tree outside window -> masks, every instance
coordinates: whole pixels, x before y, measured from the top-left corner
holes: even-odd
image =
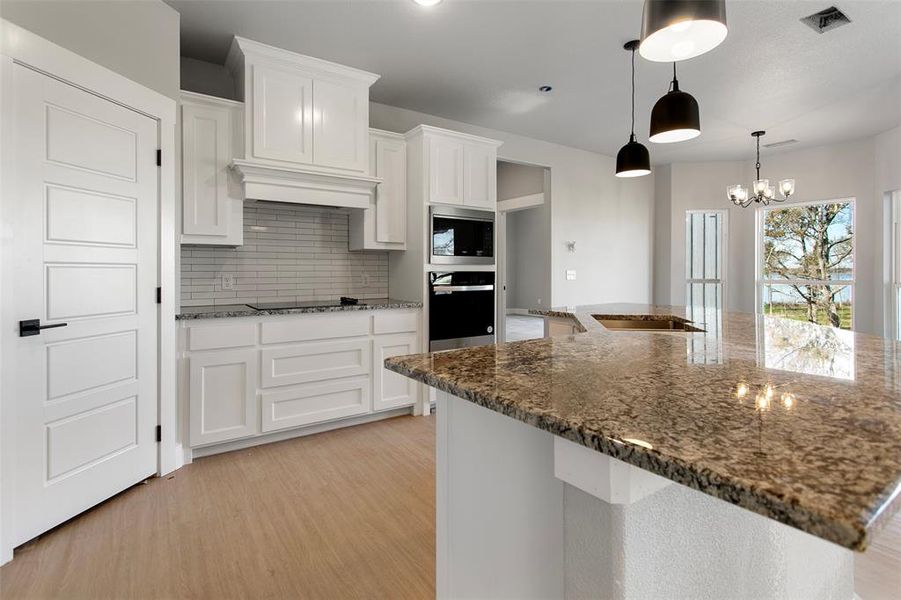
[[[761,291],[764,313],[846,329],[852,326],[853,269],[854,253],[853,228],[853,201],[844,201],[765,209],[763,221],[762,272]]]

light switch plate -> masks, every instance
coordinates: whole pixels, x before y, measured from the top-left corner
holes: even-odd
[[[576,270],[567,270],[566,273],[566,279],[572,281],[572,280],[576,280]]]

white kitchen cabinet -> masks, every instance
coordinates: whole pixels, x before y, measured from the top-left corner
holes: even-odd
[[[180,321],[179,345],[182,359],[179,378],[180,401],[187,404],[189,422],[181,429],[188,432],[187,444],[205,454],[213,453],[210,448],[226,442],[221,448],[264,442],[266,434],[354,418],[413,406],[419,401],[422,386],[383,367],[385,357],[420,352],[421,309],[385,309],[289,315],[271,315]]]
[[[258,430],[257,417],[258,406],[256,397],[258,353],[254,350],[218,350],[194,354],[188,358],[190,428],[190,444],[194,446],[226,441],[253,435]]]
[[[464,144],[458,140],[439,136],[431,136],[428,142],[429,172],[429,202],[447,204],[464,204]]]
[[[354,210],[350,212],[349,250],[405,250],[407,235],[406,143],[403,135],[371,129],[369,133],[369,145],[370,175],[381,179],[368,208],[363,210]]]
[[[366,414],[370,412],[370,377],[358,377],[350,379],[339,379],[320,383],[304,385],[289,389],[276,391],[265,391],[261,394],[262,416],[262,431],[267,432],[313,424],[336,419]]]
[[[378,79],[378,75],[295,53],[235,36],[225,64],[234,76],[246,109],[245,123],[247,134],[241,159],[285,167],[296,167],[326,172],[363,175],[369,166],[369,88]]]
[[[252,69],[252,101],[247,104],[253,108],[248,115],[249,130],[253,133],[247,139],[246,156],[259,159],[306,164],[313,163],[313,78],[297,70],[264,64],[253,64]]]
[[[236,102],[183,91],[180,98],[180,135],[182,214],[182,243],[235,246],[243,244],[243,201],[235,182],[230,179],[229,166],[241,136],[242,105]]]
[[[497,170],[496,147],[486,144],[471,143],[466,145],[464,152],[464,205],[468,207],[495,210],[496,206],[496,180]]]
[[[383,366],[384,360],[391,357],[419,353],[419,337],[417,333],[409,333],[375,336],[373,350],[373,363],[376,367],[373,373],[373,411],[377,411],[400,407],[413,405],[417,400],[420,384],[412,379],[387,370]]]
[[[422,166],[421,178],[416,178],[424,187],[423,199],[426,203],[455,205],[487,210],[496,210],[496,171],[497,149],[502,142],[422,125],[405,134],[408,141],[408,152],[418,152],[423,154],[408,163]]]

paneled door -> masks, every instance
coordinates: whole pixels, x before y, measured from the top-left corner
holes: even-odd
[[[158,422],[157,380],[158,172],[156,157],[158,130],[155,120],[17,64],[12,73],[12,134],[15,200],[5,204],[12,208],[9,249],[14,255],[15,311],[17,322],[3,325],[17,330],[14,356],[5,358],[15,379],[14,421],[17,438],[14,461],[14,543],[20,544],[157,472],[156,426]]]

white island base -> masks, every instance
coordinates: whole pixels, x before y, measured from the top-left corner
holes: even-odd
[[[437,392],[437,597],[442,598],[694,599],[771,598],[832,600],[853,598],[853,552],[844,548],[665,479],[441,391]]]

